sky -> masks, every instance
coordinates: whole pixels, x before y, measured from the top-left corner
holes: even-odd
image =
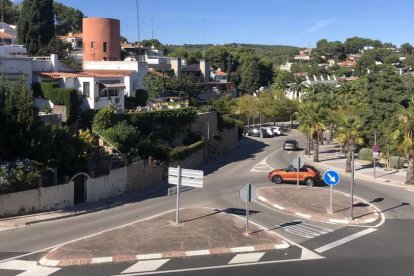
[[[397,45],[407,42],[414,44],[414,0],[350,0],[346,1],[330,0],[212,0],[205,1],[195,0],[139,0],[139,14],[140,36],[141,40],[155,38],[164,44],[210,44],[243,43],[277,45],[289,45],[303,47],[315,47],[318,40],[325,38],[331,41],[338,40],[344,42],[347,38],[355,36],[381,40],[383,42],[390,42]],[[131,41],[138,40],[136,4],[136,0],[58,0],[63,4],[79,9],[88,17],[106,17],[121,19],[121,34]]]

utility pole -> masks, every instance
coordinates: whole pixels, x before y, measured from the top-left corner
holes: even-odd
[[[353,220],[353,196],[354,192],[355,176],[355,165],[354,167],[355,159],[354,161],[356,146],[354,143],[350,145],[351,151],[351,157],[352,155],[351,164],[352,168],[351,183],[351,189],[350,206],[350,219]]]
[[[139,12],[139,0],[136,0],[136,4],[137,20],[137,29],[138,41],[137,41],[139,45],[141,41],[140,28]]]
[[[374,178],[376,178],[376,157],[374,154],[373,158],[374,174]],[[377,145],[377,133],[375,130],[374,135],[374,146],[376,149]]]

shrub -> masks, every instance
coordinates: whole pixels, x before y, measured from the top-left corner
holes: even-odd
[[[217,113],[218,123],[218,128],[221,132],[224,128],[230,129],[237,126],[238,127],[242,128],[244,127],[244,123],[240,120],[230,117],[228,114],[222,115],[219,113]]]
[[[116,117],[115,110],[112,106],[108,106],[104,108],[103,108],[96,113],[93,119],[93,129],[97,131],[101,131],[107,129],[111,127],[115,124],[117,118]]]
[[[360,160],[373,161],[373,154],[371,149],[367,148],[361,148],[358,154],[358,159]]]
[[[127,153],[138,144],[139,140],[139,133],[137,129],[133,126],[130,125],[125,121],[118,123],[112,127],[104,130],[100,134],[108,141],[117,149],[123,153]]]
[[[189,132],[185,137],[183,140],[183,145],[188,146],[193,144],[202,139],[200,135],[197,135],[191,132]]]
[[[39,85],[38,83],[31,85],[34,91],[34,95],[41,96],[42,98],[49,99],[53,104],[60,105],[65,105],[66,109],[67,123],[70,124],[75,121],[77,117],[78,103],[78,98],[76,89],[63,88],[59,88],[59,84],[55,82],[44,82]]]
[[[188,146],[183,146],[177,147],[171,150],[170,154],[170,160],[182,160],[189,156],[193,153],[203,148],[205,145],[204,141],[200,141]]]
[[[0,161],[0,193],[8,193],[21,191],[38,188],[40,183],[42,167],[43,165],[38,162],[31,160],[27,159],[19,160],[20,159],[13,161]]]
[[[404,167],[404,165],[405,159],[403,157],[397,156],[391,156],[390,161],[390,168],[400,169]]]

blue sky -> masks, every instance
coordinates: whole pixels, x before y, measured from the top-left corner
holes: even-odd
[[[337,40],[344,41],[347,37],[357,36],[378,39],[384,42],[391,42],[397,45],[407,42],[414,44],[414,1],[410,0],[358,0],[339,1],[331,0],[221,0],[200,1],[196,0],[139,0],[140,10],[140,27],[141,39],[150,39],[152,34],[164,44],[195,44],[208,43],[212,44],[239,43],[290,45],[305,47],[309,44],[314,47],[319,39]],[[137,41],[137,30],[135,0],[59,0],[64,4],[82,10],[87,17],[106,17],[121,19],[121,33],[131,41]]]

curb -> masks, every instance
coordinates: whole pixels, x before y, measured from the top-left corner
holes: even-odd
[[[381,217],[380,213],[377,212],[376,208],[374,208],[376,213],[378,217],[376,218],[371,218],[363,220],[354,220],[352,221],[348,219],[330,219],[322,220],[314,218],[313,217],[312,215],[306,214],[305,213],[297,212],[287,207],[281,206],[280,205],[271,203],[270,201],[262,196],[258,196],[257,199],[262,202],[288,214],[297,216],[298,217],[306,219],[312,219],[320,222],[333,223],[341,224],[354,225],[358,225],[371,223],[376,221],[380,219]],[[362,198],[354,197],[357,198],[363,202],[368,204],[365,200],[361,199]]]
[[[262,251],[279,250],[290,248],[290,244],[283,240],[281,244],[264,244],[252,246],[226,248],[222,247],[202,250],[188,251],[170,251],[161,253],[157,253],[134,255],[117,255],[105,257],[89,258],[78,258],[57,260],[49,259],[45,256],[38,261],[40,265],[52,267],[59,267],[76,265],[95,264],[139,261],[146,260],[152,260],[170,258],[188,257],[197,256],[214,255],[234,253],[242,253]],[[48,253],[48,254],[58,249],[57,248]]]

